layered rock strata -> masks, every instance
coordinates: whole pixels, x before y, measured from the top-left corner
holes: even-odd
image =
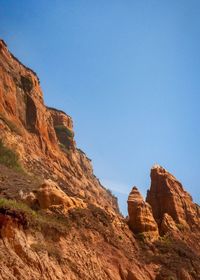
[[[154,219],[152,212],[151,206],[146,202],[143,199],[141,195],[136,187],[133,187],[131,192],[128,198],[128,207],[129,221],[129,225],[131,229],[135,234],[142,233],[146,234],[147,235],[152,239],[154,239],[158,237],[158,228],[157,224]]]
[[[191,197],[184,189],[181,183],[171,174],[166,169],[156,164],[151,170],[151,186],[147,193],[146,203],[135,186],[128,197],[129,226],[134,233],[142,233],[151,232],[151,236],[158,237],[158,231],[162,236],[168,232],[175,232],[179,229],[183,229],[184,228],[194,230],[198,230],[200,225],[200,221],[199,206],[193,202]]]
[[[116,198],[109,193],[100,183],[98,179],[94,176],[91,161],[81,150],[76,148],[76,144],[74,138],[73,125],[71,117],[59,110],[45,106],[39,80],[36,74],[30,69],[26,67],[10,53],[4,41],[0,39],[0,128],[1,132],[0,137],[3,141],[5,145],[16,151],[25,169],[32,173],[45,179],[50,179],[55,182],[66,192],[71,196],[76,196],[88,202],[107,207],[110,211],[114,211],[118,209]]]
[[[154,217],[158,224],[161,224],[165,214],[166,213],[172,217],[176,224],[182,224],[186,226],[194,227],[198,227],[200,223],[198,211],[198,206],[192,201],[192,197],[184,189],[181,183],[171,174],[167,170],[160,166],[156,166],[151,169],[151,184],[150,189],[147,193],[147,197],[146,201],[151,205],[153,212]]]

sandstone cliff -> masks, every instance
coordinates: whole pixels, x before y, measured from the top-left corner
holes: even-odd
[[[5,43],[1,39],[0,44],[0,222],[0,279],[6,280],[11,279],[29,280],[33,279],[100,280],[162,280],[177,279],[181,280],[200,279],[200,239],[199,228],[200,210],[198,205],[194,204],[190,196],[176,179],[162,167],[156,165],[151,171],[151,186],[145,203],[137,188],[133,188],[128,199],[128,208],[129,216],[126,220],[119,213],[116,199],[101,184],[93,173],[91,162],[84,153],[76,147],[71,117],[59,110],[45,106],[39,80],[36,74],[16,59],[9,51]]]
[[[188,227],[194,228],[198,228],[200,224],[199,207],[193,202],[191,197],[183,188],[182,184],[172,175],[163,168],[158,166],[152,168],[151,173],[151,185],[150,189],[147,194],[147,201],[151,206],[153,210],[153,214],[158,224],[161,224],[164,214],[166,213],[178,224]]]
[[[141,195],[136,187],[133,187],[133,188],[128,198],[128,206],[129,222],[129,226],[132,231],[137,234],[142,233],[149,237],[150,239],[154,239],[158,238],[158,226],[153,216],[151,206],[143,200],[142,196]]]
[[[103,188],[98,180],[94,175],[90,161],[82,151],[76,148],[74,137],[72,120],[68,115],[61,111],[51,108],[47,108],[44,104],[43,96],[38,78],[34,72],[23,65],[9,52],[5,43],[0,40],[0,121],[1,137],[6,145],[15,150],[18,154],[22,163],[26,169],[46,179],[51,179],[59,184],[62,189],[87,201],[115,210],[117,210],[117,204],[115,198]]]

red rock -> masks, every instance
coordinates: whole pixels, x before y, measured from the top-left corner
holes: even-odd
[[[165,214],[166,213],[172,217],[175,223],[182,224],[188,226],[194,227],[195,226],[199,226],[200,221],[200,217],[198,211],[198,207],[194,204],[190,195],[184,190],[182,185],[176,178],[163,168],[159,166],[156,166],[151,169],[151,185],[150,189],[147,194],[147,198],[146,201],[151,205],[154,217],[158,224],[160,225]]]
[[[128,198],[128,206],[129,222],[129,226],[133,232],[137,234],[140,233],[147,234],[152,238],[150,239],[154,239],[158,237],[158,227],[154,219],[152,212],[151,206],[143,200],[142,196],[141,195],[136,187],[133,187],[133,188]]]
[[[86,205],[81,199],[72,197],[69,196],[58,187],[57,184],[50,180],[46,180],[39,188],[39,189],[35,191],[35,195],[37,200],[36,203],[38,202],[40,208],[43,209],[51,209],[54,207],[58,207],[62,208],[62,212],[65,213],[70,209],[75,208],[82,208],[86,207]]]
[[[164,235],[168,233],[169,232],[174,232],[178,230],[178,229],[175,222],[171,216],[169,214],[165,213],[163,216],[162,222],[160,227],[160,231],[162,235]]]
[[[70,149],[75,150],[76,145],[74,140],[73,123],[71,117],[69,116],[65,113],[59,110],[52,108],[48,108],[48,110],[50,113],[53,120],[53,124],[58,140],[62,146],[62,147],[66,149]]]
[[[0,39],[0,125],[1,133],[0,137],[8,147],[15,150],[24,166],[27,170],[46,179],[52,179],[53,181],[62,182],[62,188],[71,195],[75,195],[81,197],[91,203],[94,203],[103,207],[108,207],[111,211],[118,209],[116,200],[100,183],[98,179],[94,176],[91,162],[81,150],[76,148],[76,144],[74,138],[73,125],[71,117],[59,110],[51,108],[47,108],[44,103],[43,96],[38,77],[32,70],[26,67],[10,53],[5,43]]]

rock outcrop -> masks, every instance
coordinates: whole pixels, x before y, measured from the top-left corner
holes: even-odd
[[[34,208],[34,209],[38,207],[40,209],[47,209],[59,211],[64,214],[66,214],[70,209],[77,208],[84,208],[87,206],[86,205],[81,199],[73,197],[68,196],[66,193],[61,190],[59,186],[52,181],[50,180],[45,180],[45,181],[39,188],[21,198],[31,207]]]
[[[160,227],[160,231],[161,235],[164,235],[170,232],[176,232],[178,230],[177,226],[175,222],[171,216],[169,214],[165,213],[163,216],[162,221]]]
[[[143,200],[142,196],[141,195],[136,187],[133,187],[131,192],[128,198],[128,206],[129,222],[129,226],[134,233],[137,234],[144,234],[150,238],[151,239],[156,239],[158,236],[158,228],[157,224],[154,219],[152,212],[151,206]]]
[[[74,140],[73,123],[71,117],[62,111],[52,108],[48,108],[49,111],[53,120],[53,124],[59,143],[60,141],[61,148],[63,148],[67,150],[70,149],[75,150],[76,145]]]
[[[39,80],[36,74],[30,69],[26,67],[10,53],[4,41],[0,40],[0,129],[1,131],[0,140],[2,139],[6,146],[16,151],[25,169],[43,179],[50,179],[58,184],[62,190],[66,192],[71,196],[76,196],[88,202],[107,207],[112,211],[118,209],[116,198],[111,195],[100,183],[98,179],[94,176],[91,162],[81,150],[76,148],[76,144],[74,138],[73,125],[71,117],[59,110],[51,108],[45,106]]]
[[[133,188],[128,198],[129,227],[135,234],[141,233],[146,235],[147,231],[153,239],[158,238],[159,234],[163,236],[168,233],[174,233],[180,230],[187,229],[198,230],[200,225],[200,220],[199,207],[193,202],[191,197],[184,189],[181,183],[171,174],[166,169],[156,164],[151,170],[151,186],[147,193],[146,203],[136,187]]]
[[[151,184],[150,189],[147,194],[147,198],[146,201],[151,205],[154,217],[158,224],[161,225],[163,218],[166,213],[172,217],[175,223],[184,225],[184,226],[193,228],[199,226],[200,222],[198,211],[198,207],[194,204],[190,195],[184,190],[182,185],[176,178],[163,168],[159,166],[156,166],[151,169]]]

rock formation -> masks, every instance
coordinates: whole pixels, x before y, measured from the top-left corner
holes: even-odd
[[[49,111],[53,120],[53,124],[56,134],[57,138],[61,145],[61,149],[62,147],[65,149],[71,149],[75,150],[75,146],[76,146],[74,139],[73,126],[72,118],[65,113],[56,109],[52,108],[48,108]]]
[[[151,170],[151,186],[145,203],[137,188],[133,188],[128,199],[128,208],[129,216],[128,220],[120,215],[116,199],[111,193],[104,188],[93,173],[91,162],[84,152],[77,148],[74,136],[72,119],[65,113],[59,110],[45,106],[39,80],[36,74],[24,65],[10,53],[5,43],[0,39],[0,221],[0,280],[29,280],[33,279],[56,280],[164,280],[200,280],[200,239],[199,226],[200,210],[199,206],[193,203],[190,196],[176,179],[162,167],[156,166]]]
[[[133,187],[133,188],[128,198],[128,207],[129,221],[129,225],[132,231],[137,234],[141,233],[145,234],[152,239],[156,239],[158,236],[158,228],[157,224],[154,219],[152,212],[151,206],[143,200],[142,196],[141,195],[136,187]]]
[[[39,188],[34,191],[23,197],[22,198],[27,204],[33,208],[46,209],[55,210],[59,210],[64,214],[66,214],[70,209],[75,208],[84,208],[87,206],[86,205],[81,199],[73,197],[68,196],[66,193],[61,190],[59,186],[56,185],[53,181],[49,180],[45,180],[45,181]]]
[[[0,40],[0,125],[1,133],[0,137],[7,146],[16,151],[25,169],[45,179],[50,179],[55,182],[65,191],[70,195],[75,195],[91,203],[95,203],[103,207],[107,207],[112,211],[118,208],[116,200],[100,183],[93,173],[91,162],[81,150],[76,148],[76,144],[74,140],[74,136],[72,119],[62,111],[45,106],[39,80],[36,74],[30,69],[26,67],[10,53],[4,41]]]
[[[151,184],[150,189],[147,194],[147,198],[146,201],[151,205],[153,212],[154,217],[158,224],[161,225],[165,213],[171,216],[176,224],[181,224],[187,227],[198,227],[200,223],[198,211],[198,207],[194,204],[190,195],[184,190],[182,185],[176,178],[163,168],[159,166],[151,168]]]
[[[168,233],[169,232],[174,232],[178,230],[178,229],[175,222],[171,216],[169,214],[165,213],[163,216],[162,221],[160,227],[161,236],[162,235],[164,235]]]
[[[158,238],[158,231],[162,236],[170,232],[176,232],[180,229],[188,228],[186,229],[198,230],[200,225],[200,220],[199,207],[193,202],[191,197],[183,188],[182,184],[171,174],[166,169],[156,164],[151,170],[151,186],[147,193],[146,203],[135,186],[129,195],[128,202],[129,224],[130,229],[135,233],[140,233],[145,234],[149,231],[151,238]]]

